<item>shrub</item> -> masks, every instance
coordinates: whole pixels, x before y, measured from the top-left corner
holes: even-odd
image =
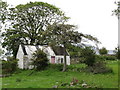
[[[84,63],[84,62],[81,58],[77,57],[75,58],[71,58],[70,62],[71,64],[75,64]]]
[[[118,59],[114,56],[106,56],[106,58],[105,56],[106,60],[114,60]]]
[[[96,57],[96,62],[98,60],[105,61],[106,60],[105,56],[100,55],[96,55],[95,59]]]
[[[30,60],[34,61],[32,63],[33,66],[34,64],[34,68],[37,70],[44,70],[48,65],[48,61],[47,56],[43,51],[39,49],[40,50],[35,51],[35,53],[33,53],[33,58]]]
[[[120,59],[120,49],[119,45],[116,49],[115,47],[115,52],[117,60],[118,59]]]
[[[90,47],[84,47],[86,48],[82,49],[81,54],[82,58],[84,61],[86,65],[91,66],[94,64],[95,60],[95,51]]]
[[[63,64],[49,64],[48,69],[54,69],[55,70],[62,71],[63,67]]]
[[[78,67],[71,65],[67,67],[67,71],[80,72],[81,72],[81,67]]]
[[[11,58],[10,56],[8,61],[2,60],[2,74],[10,74],[16,71],[17,69],[17,62],[18,60],[12,57]]]
[[[99,50],[99,53],[102,55],[104,55],[108,53],[107,49],[104,47],[103,48]]]
[[[87,72],[91,72],[95,74],[105,73],[109,73],[113,72],[111,68],[107,67],[106,68],[106,63],[101,61],[98,61],[94,63],[93,66],[89,66],[83,69],[83,70]]]
[[[110,55],[106,56],[108,55],[100,56],[102,55],[96,55],[96,60],[103,60],[101,61],[106,60],[114,60],[118,59],[114,56],[108,56]]]

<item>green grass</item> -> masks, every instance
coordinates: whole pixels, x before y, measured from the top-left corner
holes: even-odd
[[[50,69],[39,72],[34,72],[31,76],[27,76],[33,71],[31,70],[24,70],[20,72],[22,73],[13,74],[12,76],[8,77],[2,79],[2,88],[51,88],[55,85],[57,85],[63,82],[70,83],[74,77],[80,81],[84,80],[87,84],[94,86],[96,86],[100,88],[117,88],[118,86],[118,62],[116,61],[110,61],[106,63],[108,64],[107,65],[113,69],[114,73],[104,74],[96,74],[81,72],[70,71],[66,72],[61,72],[56,70]],[[74,65],[69,66],[72,67],[70,66],[74,67],[84,67],[84,65],[78,64]]]
[[[0,90],[1,90],[2,86],[2,78],[0,78]]]

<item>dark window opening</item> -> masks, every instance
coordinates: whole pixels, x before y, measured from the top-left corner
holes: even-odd
[[[63,58],[61,58],[61,63],[63,63]]]

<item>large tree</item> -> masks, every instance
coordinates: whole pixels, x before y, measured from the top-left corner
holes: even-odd
[[[10,8],[9,19],[10,24],[11,22],[11,27],[9,29],[8,28],[4,34],[3,32],[4,41],[3,45],[5,48],[6,46],[8,50],[12,50],[12,51],[15,57],[19,44],[29,44],[33,45],[40,44],[47,44],[47,41],[45,39],[46,35],[44,34],[44,30],[45,32],[47,26],[52,24],[55,23],[62,23],[66,22],[69,18],[65,16],[63,12],[58,8],[53,5],[47,4],[49,3],[39,2],[31,2],[24,5],[19,5],[14,8]]]
[[[49,40],[47,41],[51,43],[48,44],[53,45],[63,45],[66,50],[68,44],[76,44],[81,43],[83,37],[84,38],[85,38],[89,40],[94,41],[98,43],[100,42],[96,39],[98,38],[93,37],[90,35],[80,33],[77,31],[76,30],[75,32],[76,26],[68,24],[52,24],[54,25],[50,25],[47,29],[46,31],[47,35],[46,40]],[[63,71],[67,70],[66,69],[66,55],[64,50],[64,62]]]
[[[118,18],[119,20],[120,12],[120,1],[118,1],[114,3],[118,6],[117,9],[113,10],[113,14],[115,14]]]
[[[8,11],[7,12],[8,4],[7,3],[2,1],[3,0],[0,0],[0,59],[2,57],[1,54],[2,56],[3,52],[1,45],[2,41],[2,36],[1,36],[4,29],[3,27],[5,27],[5,23],[7,19]]]
[[[7,19],[7,14],[8,14],[7,10],[8,4],[7,3],[2,1],[3,0],[0,0],[0,30],[2,28],[2,24],[4,24],[6,19]]]
[[[117,9],[114,10],[113,13],[114,14],[118,17],[118,30],[120,27],[120,1],[116,1],[115,4],[118,6]],[[119,41],[120,36],[118,36],[118,47],[116,49],[117,52],[116,53],[118,59],[120,59],[120,39]],[[119,33],[120,33],[119,29],[118,32]]]

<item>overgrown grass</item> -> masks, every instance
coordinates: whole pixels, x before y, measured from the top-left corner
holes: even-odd
[[[71,82],[73,78],[75,78],[80,82],[84,80],[86,83],[92,86],[95,86],[99,88],[117,88],[118,86],[118,61],[111,61],[107,62],[107,65],[112,68],[114,73],[102,74],[95,74],[82,72],[72,71],[63,72],[51,69],[46,70],[38,72],[36,71],[35,70],[33,74],[29,76],[30,73],[34,71],[32,70],[23,70],[21,71],[20,69],[19,73],[13,74],[12,76],[8,77],[2,79],[2,88],[51,88],[55,85],[60,85],[62,83],[69,83]],[[83,64],[77,64],[73,65],[68,66],[70,67],[85,67],[85,65]],[[62,86],[59,88],[63,88]],[[74,88],[73,86],[72,88]]]

